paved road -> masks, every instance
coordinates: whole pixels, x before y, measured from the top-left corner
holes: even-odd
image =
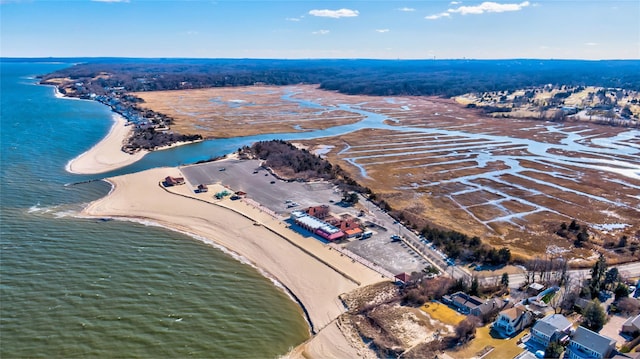
[[[632,278],[640,277],[640,262],[634,262],[625,264],[608,267],[617,267],[623,277]],[[510,287],[519,287],[525,283],[526,279],[526,274],[511,274],[509,277],[509,283]],[[577,269],[575,270],[569,270],[568,273],[572,278],[590,278],[590,269]],[[497,279],[499,282],[501,275],[497,276],[486,277],[482,280],[486,283],[494,283]]]

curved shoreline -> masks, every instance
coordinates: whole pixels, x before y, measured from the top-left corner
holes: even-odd
[[[160,187],[159,181],[168,175],[181,177],[180,169],[164,167],[107,179],[113,188],[108,195],[91,203],[80,214],[92,218],[114,218],[133,221],[147,221],[190,236],[224,250],[235,258],[254,266],[277,286],[291,292],[290,298],[301,307],[314,335],[310,340],[319,345],[310,345],[308,340],[296,354],[306,357],[335,357],[336,349],[342,353],[353,350],[356,345],[335,328],[335,319],[346,310],[338,295],[351,291],[359,286],[339,273],[338,268],[365,285],[381,281],[380,275],[326,247],[321,243],[301,236],[270,215],[241,201],[223,200],[224,204],[216,202],[210,193],[195,194],[189,184],[168,188]],[[222,185],[211,185],[210,192],[222,189]]]
[[[124,142],[130,135],[132,131],[132,127],[125,126],[127,122],[124,117],[114,112],[112,116],[114,122],[106,136],[89,150],[72,159],[65,165],[65,171],[76,174],[97,174],[107,172],[121,168],[136,162],[143,158],[149,152],[145,151],[140,151],[133,154],[128,154],[122,151],[121,148]]]

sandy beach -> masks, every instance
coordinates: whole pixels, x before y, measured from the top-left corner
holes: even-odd
[[[147,151],[140,151],[132,155],[121,151],[122,144],[130,135],[133,130],[132,126],[124,126],[127,122],[125,118],[118,114],[113,114],[114,123],[106,137],[89,150],[83,153],[69,162],[65,169],[69,172],[79,174],[94,174],[103,173],[123,167],[133,163],[139,160],[146,155]]]
[[[222,185],[210,185],[208,193],[194,194],[192,185],[188,184],[165,189],[158,183],[168,175],[181,177],[179,168],[157,168],[141,172],[107,179],[115,187],[109,195],[92,203],[83,211],[83,215],[90,216],[152,221],[169,228],[204,238],[239,255],[284,286],[303,308],[313,333],[321,333],[290,354],[294,357],[334,357],[349,353],[348,357],[356,357],[361,349],[356,349],[358,343],[345,337],[335,325],[335,319],[346,310],[338,296],[359,287],[384,280],[380,274],[344,256],[318,241],[308,237],[304,237],[286,227],[285,223],[257,207],[250,202],[225,200],[215,201],[212,194],[222,189]]]

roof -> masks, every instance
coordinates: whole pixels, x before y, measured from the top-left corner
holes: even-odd
[[[351,235],[361,233],[362,231],[362,229],[355,227],[357,228],[348,229],[344,231],[347,235]]]
[[[564,331],[571,326],[571,322],[567,318],[560,314],[552,314],[542,319],[537,321],[534,325],[532,329],[542,333],[551,337],[556,332],[560,332]]]
[[[403,282],[406,282],[410,280],[410,276],[408,273],[404,272],[398,274],[393,277]]]
[[[508,317],[512,320],[514,320],[518,318],[524,311],[523,309],[515,307],[514,307],[507,309],[500,312],[501,315],[504,315]]]
[[[628,318],[623,324],[623,326],[628,326],[630,325],[636,328],[639,328],[640,330],[640,315],[636,315],[638,316]]]
[[[539,283],[533,283],[529,285],[530,290],[531,289],[536,290],[538,291],[543,289],[544,287],[545,286]]]
[[[606,354],[606,353],[611,346],[615,346],[615,340],[605,336],[603,336],[588,329],[581,326],[576,329],[576,330],[570,342],[575,342],[581,346],[602,354]]]

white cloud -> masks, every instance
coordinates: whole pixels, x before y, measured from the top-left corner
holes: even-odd
[[[298,22],[302,19],[298,18],[285,18],[286,21]]]
[[[435,20],[444,17],[450,17],[450,15],[448,12],[444,12],[442,13],[426,16],[425,19],[431,20]]]
[[[325,35],[329,33],[331,31],[324,29],[323,29],[316,31],[312,32],[312,34],[317,35]]]
[[[346,17],[357,17],[360,11],[356,10],[347,9],[343,8],[344,9],[334,10],[324,9],[322,10],[316,9],[309,11],[309,14],[314,16],[323,17],[337,18]]]
[[[401,8],[396,9],[399,11],[407,12],[411,12],[415,11],[415,8],[403,7]]]
[[[194,30],[190,30],[186,32],[186,34],[191,36],[194,35],[198,35],[199,33],[199,32]]]
[[[461,3],[461,1],[452,1],[451,0],[450,5],[457,5]]]
[[[376,29],[375,31],[379,33],[386,33],[390,31],[389,29]]]
[[[127,3],[130,1],[128,0],[92,0],[90,1],[97,2],[114,3]]]
[[[486,12],[494,12],[498,13],[512,11],[518,11],[530,5],[529,1],[525,1],[521,3],[517,4],[513,3],[502,4],[494,2],[484,2],[479,5],[471,6],[461,6],[455,9],[448,9],[448,13],[459,13],[463,15],[472,14],[482,14]]]
[[[595,46],[599,45],[598,43],[592,42],[588,42],[584,44],[587,46]]]

